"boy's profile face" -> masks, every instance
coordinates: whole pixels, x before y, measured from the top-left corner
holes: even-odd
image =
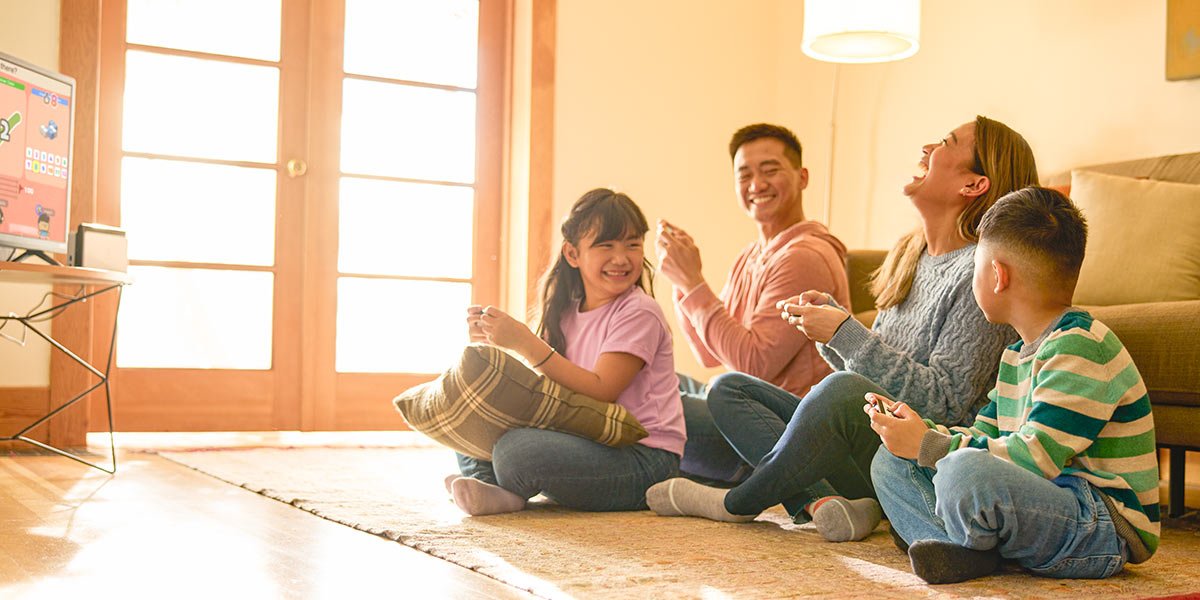
[[[1006,323],[997,289],[999,278],[995,264],[996,258],[995,252],[991,245],[981,240],[976,249],[974,256],[974,272],[972,286],[975,299],[989,323]]]

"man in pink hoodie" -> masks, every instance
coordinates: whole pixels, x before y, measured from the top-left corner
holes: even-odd
[[[762,379],[801,397],[832,370],[818,353],[815,344],[781,318],[777,302],[809,290],[826,291],[842,306],[850,305],[844,245],[820,223],[805,219],[801,195],[808,182],[808,171],[802,165],[802,147],[791,130],[772,124],[753,124],[736,131],[729,143],[737,200],[759,229],[758,239],[746,247],[735,262],[719,297],[702,277],[700,251],[689,234],[666,221],[658,221],[657,248],[661,272],[673,283],[677,317],[696,357],[707,367],[721,366]],[[758,459],[739,457],[725,439],[707,406],[704,386],[689,377],[680,376],[688,438],[680,470],[705,479],[734,482],[744,476]]]

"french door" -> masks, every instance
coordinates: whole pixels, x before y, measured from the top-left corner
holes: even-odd
[[[115,214],[127,232],[134,285],[127,288],[119,318],[114,393],[117,424],[123,430],[391,429],[402,426],[389,401],[396,393],[441,371],[464,342],[463,309],[469,302],[497,302],[499,292],[500,181],[507,0],[128,0],[103,3],[98,214]]]

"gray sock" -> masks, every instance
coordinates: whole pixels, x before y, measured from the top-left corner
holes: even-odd
[[[661,516],[695,516],[723,522],[742,523],[752,521],[758,515],[733,515],[725,509],[724,500],[728,490],[705,486],[684,478],[673,478],[651,486],[646,493],[646,499],[650,509]]]
[[[840,496],[821,498],[810,506],[816,506],[810,513],[817,530],[827,540],[833,542],[857,541],[869,536],[882,519],[882,511],[878,502],[872,498],[862,498],[850,500]]]
[[[451,483],[452,496],[456,505],[469,515],[476,516],[514,512],[524,509],[526,504],[525,499],[501,487],[468,477],[460,477]]]
[[[1000,560],[999,552],[995,548],[984,551],[970,549],[953,543],[934,540],[917,540],[910,545],[908,552],[914,573],[930,584],[940,584],[955,583],[989,575],[997,570]]]

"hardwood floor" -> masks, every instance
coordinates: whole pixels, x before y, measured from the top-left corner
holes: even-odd
[[[0,598],[63,598],[119,596],[123,598],[342,598],[346,597],[455,598],[527,598],[531,596],[484,576],[403,545],[339,525],[186,468],[141,450],[207,447],[298,446],[411,446],[431,443],[408,432],[336,433],[267,433],[121,434],[118,474],[114,477],[58,456],[0,455]],[[102,462],[108,438],[92,435],[92,448]],[[1200,490],[1188,488],[1188,506],[1200,506]]]
[[[59,456],[5,455],[0,461],[0,597],[48,598],[120,595],[124,598],[166,597],[255,598],[407,597],[412,598],[525,598],[530,596],[486,577],[408,547],[325,520],[146,453],[122,449],[115,478]],[[264,445],[280,442],[277,436],[256,437],[222,434],[229,445]],[[190,444],[161,438],[131,444],[185,447]]]

